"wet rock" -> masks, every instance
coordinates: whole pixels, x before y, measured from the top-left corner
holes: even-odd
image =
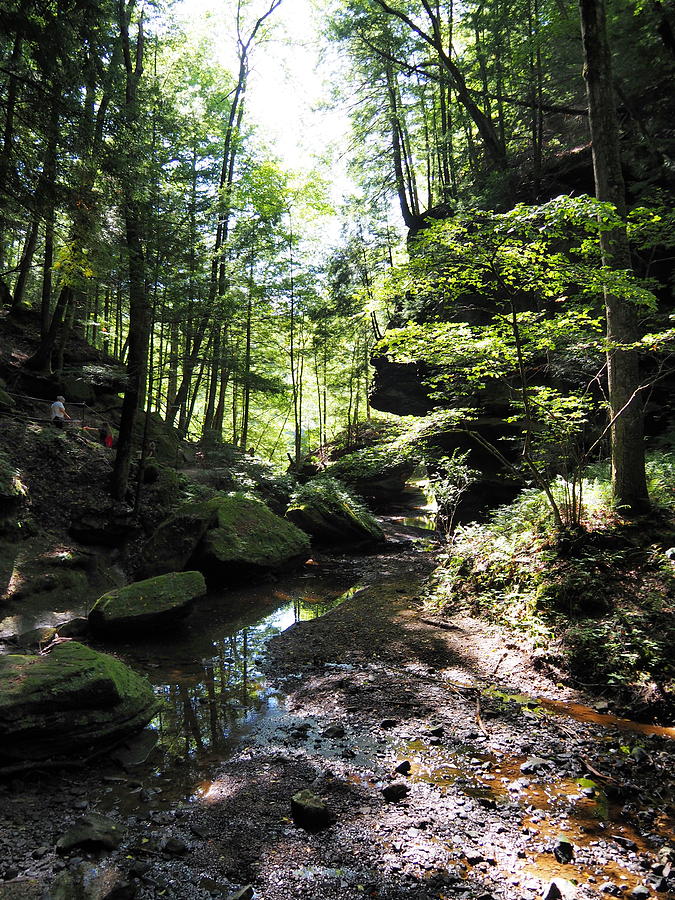
[[[577,894],[576,886],[571,882],[565,879],[557,877],[553,879],[546,887],[542,895],[542,900],[574,900]]]
[[[90,813],[72,825],[57,842],[56,847],[57,851],[64,853],[77,846],[92,847],[101,847],[112,850],[117,848],[121,843],[124,837],[124,828],[112,819],[96,813]]]
[[[0,759],[28,761],[77,757],[91,752],[93,747],[120,739],[141,729],[152,717],[158,705],[150,684],[117,659],[73,641],[58,644],[47,655],[0,655]]]
[[[291,810],[294,822],[307,830],[318,830],[331,824],[327,806],[323,800],[314,794],[307,788],[296,793],[291,799]]]
[[[406,797],[410,790],[410,788],[404,782],[394,782],[387,785],[381,789],[381,793],[387,802],[396,802]]]
[[[568,864],[574,859],[574,848],[571,842],[566,837],[558,837],[554,845],[553,850],[554,855],[557,861],[562,864]]]
[[[133,583],[105,594],[97,600],[89,614],[88,622],[95,635],[133,637],[137,634],[160,628],[168,628],[176,625],[188,615],[197,599],[206,593],[206,586],[202,573],[195,571],[185,571],[166,574]]]
[[[601,884],[599,888],[600,892],[612,896],[621,896],[622,892],[620,887],[614,883],[608,881]]]

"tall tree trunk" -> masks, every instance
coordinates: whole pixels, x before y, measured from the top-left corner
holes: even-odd
[[[146,289],[142,220],[135,194],[136,173],[132,171],[123,180],[123,212],[128,259],[129,283],[129,321],[127,379],[122,408],[117,451],[112,476],[112,496],[121,501],[126,496],[138,408],[147,370],[148,342],[150,327],[150,309]],[[126,79],[124,115],[128,136],[135,134],[140,116],[137,97],[139,84],[143,71],[143,23],[141,17],[133,57],[129,37],[129,29],[132,4],[125,8],[123,0],[119,0],[120,31],[124,56]]]
[[[611,437],[612,479],[615,500],[634,514],[644,511],[648,505],[648,494],[646,485],[643,428],[643,405],[639,394],[640,384],[636,350],[619,348],[634,343],[638,334],[635,312],[630,303],[606,289],[605,298],[607,333],[609,348],[607,356],[610,411],[612,421]],[[621,217],[625,218],[625,190],[620,158],[618,125],[613,90],[611,53],[608,40],[603,0],[580,0],[581,27],[585,59],[584,73],[586,78],[596,195],[599,200],[612,202]],[[603,265],[622,270],[631,268],[630,252],[625,224],[612,230],[600,232]]]

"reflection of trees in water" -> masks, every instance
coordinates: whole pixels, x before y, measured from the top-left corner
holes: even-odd
[[[257,712],[267,707],[269,691],[268,684],[255,665],[255,659],[263,653],[266,643],[291,623],[277,624],[284,613],[292,613],[295,622],[319,618],[348,595],[330,600],[311,597],[294,598],[285,608],[261,623],[243,629],[231,635],[227,635],[213,644],[213,656],[201,662],[201,673],[196,682],[186,680],[163,686],[159,694],[165,700],[157,721],[160,740],[169,753],[182,756],[216,750],[222,747],[233,731],[252,712]]]
[[[181,682],[164,686],[159,694],[165,699],[159,718],[158,725],[161,741],[170,752],[182,755],[216,749],[222,745],[232,731],[252,710],[257,711],[265,706],[267,687],[265,681],[252,662],[262,651],[265,643],[281,629],[272,624],[243,630],[233,635],[228,635],[214,645],[215,655],[202,661],[202,675],[196,683]]]

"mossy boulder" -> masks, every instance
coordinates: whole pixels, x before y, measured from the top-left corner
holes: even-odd
[[[384,533],[374,516],[342,485],[337,480],[330,478],[318,478],[309,482],[296,492],[286,513],[288,519],[319,542],[342,543],[368,543],[384,541]]]
[[[186,503],[179,507],[176,512],[160,524],[142,548],[137,576],[147,578],[153,576],[183,570],[195,553],[197,547],[209,527],[215,525],[217,518],[218,497],[211,500]]]
[[[45,759],[66,760],[85,757],[143,728],[155,714],[158,705],[149,682],[118,660],[73,641],[56,645],[47,655],[0,655],[0,766],[20,762],[38,762]]]
[[[206,593],[206,587],[203,575],[195,570],[165,574],[133,583],[105,594],[97,600],[88,617],[92,633],[100,635],[123,635],[128,638],[154,628],[170,628],[184,619],[190,612],[196,599]]]
[[[207,531],[194,558],[194,563],[213,583],[226,586],[256,576],[290,567],[294,563],[303,562],[309,555],[309,537],[290,522],[276,515],[263,502],[241,494],[218,497],[208,503],[215,504],[216,518],[214,526]]]

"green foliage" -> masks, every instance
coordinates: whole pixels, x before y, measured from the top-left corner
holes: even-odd
[[[540,491],[526,490],[511,504],[495,511],[487,523],[456,527],[447,552],[442,556],[426,601],[439,608],[465,608],[525,634],[536,644],[547,647],[557,644],[563,651],[571,672],[584,683],[605,684],[630,704],[672,704],[675,699],[675,662],[671,653],[675,632],[672,610],[675,596],[675,568],[663,553],[663,518],[650,530],[646,523],[636,529],[624,523],[611,505],[610,473],[607,466],[593,466],[583,481],[584,522],[588,530],[561,536],[554,531],[550,509]],[[675,452],[661,452],[648,456],[649,485],[661,509],[659,515],[671,523],[675,510],[672,481]],[[658,533],[660,545],[648,544]],[[560,493],[560,484],[551,487]]]

